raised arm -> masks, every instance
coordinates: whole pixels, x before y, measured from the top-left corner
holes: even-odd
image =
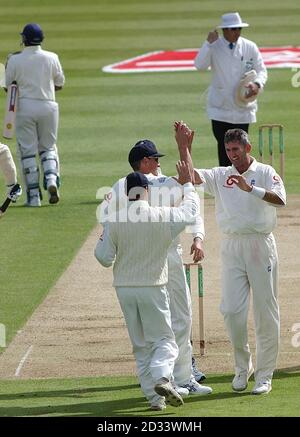
[[[175,133],[175,137],[178,147],[179,154],[180,156],[180,160],[186,162],[193,170],[193,164],[192,160],[191,153],[192,144],[194,136],[194,131],[189,128],[187,124],[182,121],[178,121],[174,123]],[[202,181],[198,173],[194,171],[193,176],[192,183],[200,185]]]

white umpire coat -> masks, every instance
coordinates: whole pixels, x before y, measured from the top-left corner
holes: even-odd
[[[205,41],[198,53],[195,59],[195,67],[199,70],[205,70],[210,67],[212,72],[212,81],[208,91],[207,106],[208,119],[226,122],[234,124],[239,123],[252,123],[256,121],[257,104],[256,100],[246,107],[240,107],[235,102],[235,92],[244,73],[254,69],[258,75],[254,82],[258,82],[262,90],[267,80],[267,71],[260,53],[255,43],[240,36],[233,50],[228,48],[228,41],[223,37],[221,37],[211,44]]]

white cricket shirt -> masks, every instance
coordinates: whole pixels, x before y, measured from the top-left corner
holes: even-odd
[[[276,224],[276,206],[256,197],[253,195],[240,189],[230,181],[228,183],[228,176],[236,174],[240,174],[234,166],[218,167],[210,169],[195,169],[198,173],[204,182],[204,190],[215,197],[215,208],[216,220],[222,232],[226,234],[239,234],[260,233],[267,234],[272,232]],[[254,159],[247,171],[243,174],[248,184],[257,186],[276,193],[285,204],[286,202],[286,192],[281,178],[271,166],[260,163]]]
[[[176,206],[181,202],[183,193],[182,191],[182,187],[173,177],[163,176],[165,175],[156,176],[152,174],[145,174],[149,183],[148,190],[149,188],[149,204],[152,206]],[[128,198],[125,192],[125,178],[120,178],[113,186],[111,191],[102,202],[99,209],[100,211],[100,223],[105,223],[107,221],[120,210],[126,206],[128,202]],[[198,214],[195,224],[188,226],[186,231],[192,234],[194,238],[198,237],[203,241],[205,234],[204,225],[202,217]],[[176,245],[177,240],[175,240],[174,245]]]
[[[55,101],[55,86],[63,87],[65,80],[64,74],[58,56],[52,52],[42,50],[40,45],[25,47],[22,52],[11,56],[8,61],[5,75],[7,88],[15,80],[18,86],[18,99],[24,98],[31,99]]]

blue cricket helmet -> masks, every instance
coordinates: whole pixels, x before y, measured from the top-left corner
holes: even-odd
[[[43,41],[44,37],[43,31],[39,25],[35,23],[31,23],[26,25],[21,33],[23,39],[23,43],[26,45],[38,45]]]

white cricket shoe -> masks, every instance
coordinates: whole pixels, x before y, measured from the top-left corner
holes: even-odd
[[[252,394],[256,395],[267,394],[272,390],[271,382],[269,381],[260,381],[256,383],[253,390],[252,389]]]
[[[153,403],[151,403],[150,408],[151,410],[156,411],[161,411],[165,409],[166,409],[166,404],[164,398],[163,398],[158,401]]]
[[[49,200],[50,205],[51,204],[55,204],[59,202],[59,194],[58,189],[56,183],[52,182],[50,182],[49,184],[48,182],[47,188]]]
[[[212,393],[212,388],[210,387],[199,384],[196,380],[192,378],[189,383],[184,385],[183,387],[188,389],[190,395],[207,395]]]
[[[197,382],[200,382],[206,379],[206,375],[198,369],[196,365],[196,361],[194,357],[192,357],[192,373],[194,377]]]
[[[174,389],[170,381],[166,378],[161,378],[157,383],[154,388],[155,392],[161,396],[165,397],[165,402],[170,405],[176,407],[180,406],[184,404],[183,400],[179,393]]]
[[[233,390],[238,392],[243,391],[247,388],[249,379],[254,372],[253,366],[249,371],[250,372],[244,371],[240,372],[240,373],[235,375],[232,382],[232,388]]]
[[[181,387],[177,385],[173,382],[172,383],[173,388],[177,391],[176,392],[182,397],[187,397],[189,394],[189,390],[187,388],[183,387]]]
[[[31,192],[27,197],[27,201],[25,204],[25,206],[30,207],[41,207],[41,201],[40,196],[38,190],[33,190],[37,192]]]

